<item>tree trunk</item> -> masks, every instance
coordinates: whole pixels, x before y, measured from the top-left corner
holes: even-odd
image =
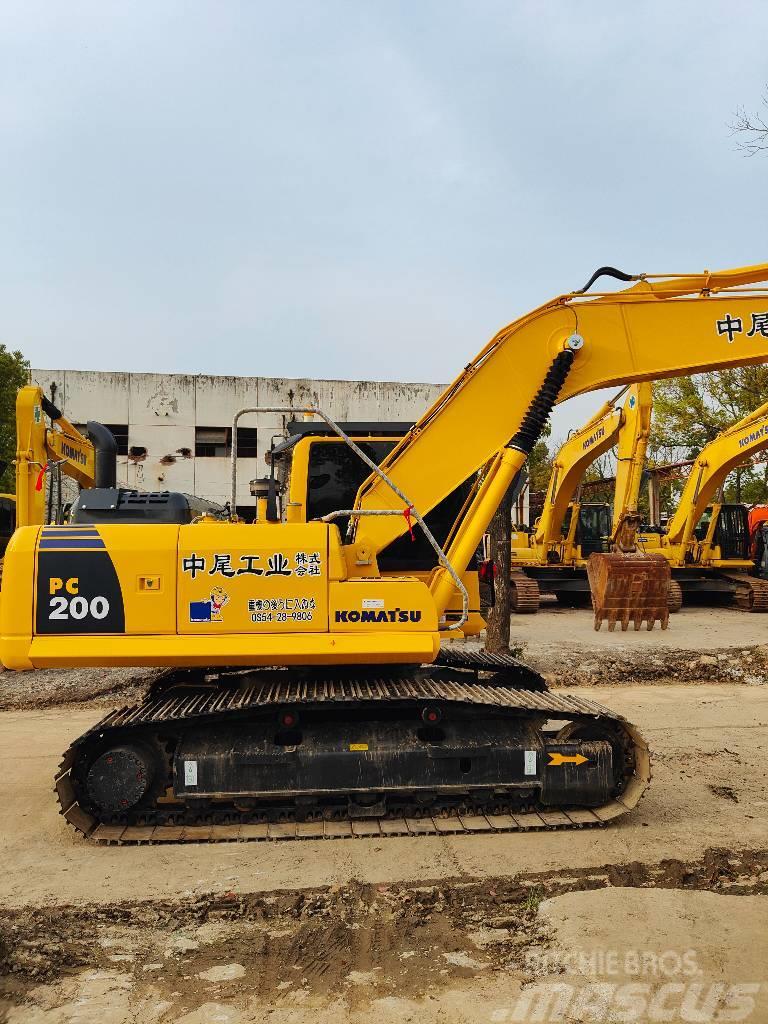
[[[489,613],[486,634],[485,650],[494,653],[504,653],[510,650],[510,562],[512,499],[512,488],[509,488],[490,526],[490,557],[497,565],[497,575],[494,582],[495,604]]]

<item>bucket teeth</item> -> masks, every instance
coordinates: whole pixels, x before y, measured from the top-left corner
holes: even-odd
[[[594,611],[594,628],[599,631],[603,621],[607,621],[609,630],[613,631],[618,623],[625,632],[631,621],[636,631],[644,624],[651,631],[658,620],[662,629],[667,629],[669,618],[670,565],[663,556],[638,552],[634,553],[590,554],[587,570]]]

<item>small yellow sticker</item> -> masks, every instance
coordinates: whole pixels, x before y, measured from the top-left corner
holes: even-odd
[[[138,579],[138,589],[142,591],[160,592],[161,588],[161,576],[140,576]]]
[[[349,751],[367,751],[369,748],[367,743],[349,743]]]

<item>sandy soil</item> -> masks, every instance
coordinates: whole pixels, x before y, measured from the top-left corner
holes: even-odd
[[[583,649],[588,653],[604,650],[619,651],[625,654],[641,650],[645,651],[678,649],[696,652],[715,649],[744,648],[768,644],[768,615],[746,613],[734,608],[686,607],[670,616],[668,629],[641,630],[609,631],[604,624],[600,632],[593,629],[593,615],[591,609],[565,609],[553,604],[534,615],[518,615],[511,618],[512,640],[527,645],[530,654],[542,649],[548,651]]]
[[[761,684],[768,683],[768,617],[727,608],[685,608],[671,617],[668,630],[614,631],[593,631],[591,610],[567,610],[554,606],[533,615],[512,616],[512,643],[522,648],[522,657],[545,675],[550,685],[612,685],[619,682],[728,681]]]
[[[92,846],[74,834],[57,814],[51,781],[62,750],[109,707],[139,696],[142,678],[130,671],[10,674],[0,679],[0,776],[0,1023],[5,1024],[172,1024],[227,1024],[368,1021],[450,1024],[552,1020],[564,1022],[735,1019],[768,1022],[766,919],[768,897],[768,797],[765,786],[768,713],[768,620],[725,610],[684,609],[666,633],[593,633],[589,612],[552,610],[513,620],[513,632],[526,646],[525,656],[557,684],[567,683],[639,724],[654,753],[654,780],[637,811],[608,829],[535,834],[108,848]]]
[[[100,1024],[195,1022],[425,1021],[442,1022],[687,1020],[738,1019],[676,1014],[716,997],[724,1006],[738,998],[751,1000],[749,1019],[764,1022],[768,856],[711,851],[700,862],[669,861],[645,868],[533,875],[524,880],[497,878],[481,883],[458,879],[431,885],[349,885],[299,892],[244,896],[228,893],[176,902],[124,903],[100,908],[16,911],[0,919],[0,966],[7,974],[0,995],[0,1011],[11,1024],[89,1021]],[[629,987],[647,1010],[662,1002],[667,1016],[614,1016]],[[564,1010],[569,1015],[540,1015],[541,1007]]]
[[[81,839],[59,818],[51,784],[62,750],[95,719],[91,711],[4,712],[0,720],[0,900],[6,907],[34,902],[66,902],[91,898],[101,902],[132,897],[139,891],[148,897],[165,898],[187,891],[196,892],[233,888],[243,892],[345,883],[353,879],[374,883],[450,877],[476,877],[664,858],[672,851],[679,857],[699,858],[707,846],[734,843],[741,848],[760,847],[768,834],[768,802],[764,788],[768,688],[722,685],[693,687],[633,687],[578,691],[603,703],[639,725],[654,751],[654,780],[647,795],[637,810],[612,828],[540,835],[436,837],[305,841],[292,843],[231,844],[102,848]]]

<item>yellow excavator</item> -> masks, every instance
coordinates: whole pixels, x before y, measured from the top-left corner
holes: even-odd
[[[638,534],[637,543],[644,551],[660,553],[670,564],[673,582],[679,586],[683,596],[733,600],[737,607],[750,612],[768,612],[768,581],[754,575],[755,566],[750,551],[751,542],[747,506],[737,503],[725,503],[718,497],[729,474],[737,467],[768,447],[768,402],[722,432],[700,452],[693,465],[682,492],[677,509],[663,534],[646,530]]]
[[[581,428],[570,435],[555,456],[541,515],[531,531],[513,530],[510,565],[511,604],[516,613],[531,613],[539,610],[541,593],[555,595],[560,604],[575,606],[590,603],[590,592],[586,569],[590,554],[609,550],[629,511],[636,512],[652,415],[652,385],[648,382],[641,382],[622,390],[599,409]],[[613,510],[607,503],[583,503],[576,495],[587,468],[597,459],[617,444],[618,450]]]
[[[504,328],[477,355],[378,466],[329,416],[312,409],[372,470],[352,505],[304,522],[289,503],[281,522],[265,500],[255,524],[203,517],[191,524],[83,524],[17,529],[6,551],[6,586],[12,599],[0,603],[0,657],[7,668],[134,665],[168,667],[168,674],[138,704],[111,712],[71,744],[56,775],[56,790],[65,820],[96,841],[125,843],[497,831],[602,824],[633,809],[650,780],[649,749],[636,728],[619,716],[584,698],[548,691],[540,676],[510,656],[481,655],[443,644],[463,623],[469,600],[461,580],[496,510],[538,439],[555,403],[585,391],[724,367],[768,362],[768,337],[758,329],[768,318],[768,265],[677,277],[633,276],[602,267],[583,290],[559,296]],[[592,554],[605,569],[605,592],[596,595],[597,607],[619,594],[640,604],[649,583],[669,575],[666,558],[641,554]],[[436,565],[427,582],[410,575],[383,577],[377,557],[416,524],[434,549]],[[468,497],[443,548],[425,523],[425,515],[467,481]],[[586,293],[605,274],[630,284],[621,291]],[[459,592],[463,616],[449,622],[445,613]]]

